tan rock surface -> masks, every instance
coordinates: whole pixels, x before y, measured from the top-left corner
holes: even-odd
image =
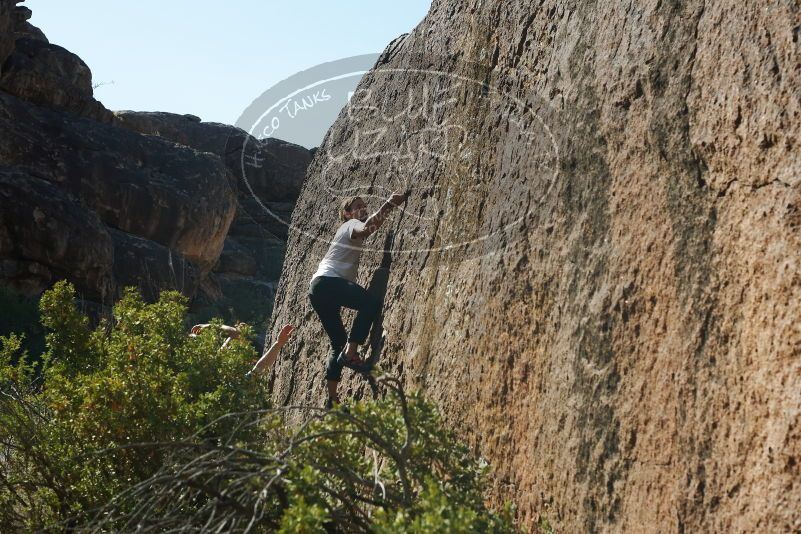
[[[33,174],[58,185],[96,213],[105,224],[175,249],[207,272],[217,262],[236,209],[236,199],[223,164],[218,157],[152,137],[140,135],[127,130],[39,107],[0,92],[0,123],[6,135],[0,142],[0,162],[28,169]]]
[[[384,298],[382,364],[436,401],[452,424],[494,467],[495,498],[513,498],[528,526],[542,513],[562,532],[785,532],[801,530],[801,171],[799,144],[801,93],[801,16],[797,2],[606,2],[602,3],[474,1],[435,1],[427,17],[408,35],[392,43],[328,134],[314,160],[297,206],[273,321],[273,333],[286,321],[301,325],[296,339],[276,368],[274,395],[278,403],[323,402],[323,375],[327,341],[306,297],[308,282],[336,226],[335,204],[345,193],[360,192],[374,205],[392,189],[412,186],[409,203],[375,236],[362,264],[360,282]],[[365,382],[346,373],[345,395],[370,395]]]
[[[116,111],[116,125],[150,136],[154,136],[219,156],[226,166],[228,179],[236,193],[237,210],[226,237],[224,248],[208,279],[201,284],[198,297],[193,303],[196,308],[212,305],[232,315],[230,319],[262,322],[269,316],[277,282],[282,266],[290,217],[311,159],[311,152],[304,147],[276,139],[258,140],[235,126],[202,121],[196,116],[157,112]]]

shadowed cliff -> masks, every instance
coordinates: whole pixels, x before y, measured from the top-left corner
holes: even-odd
[[[226,320],[262,320],[269,314],[285,248],[288,220],[312,155],[309,149],[275,139],[261,141],[232,126],[203,122],[196,116],[153,112],[111,112],[94,98],[91,70],[78,56],[49,41],[42,31],[30,24],[31,10],[11,0],[0,0],[0,176],[0,284],[33,299],[58,279],[73,281],[82,299],[95,311],[102,311],[119,296],[124,286],[137,286],[148,300],[154,300],[162,289],[177,289],[193,299],[193,310],[203,317],[222,314]]]

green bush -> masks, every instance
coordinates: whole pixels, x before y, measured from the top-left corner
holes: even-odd
[[[57,531],[70,530],[160,532],[168,530],[195,531],[436,533],[443,532],[512,532],[511,510],[496,514],[484,506],[485,470],[444,426],[432,405],[417,395],[407,395],[396,378],[382,376],[383,398],[329,411],[311,407],[269,407],[264,382],[244,377],[257,355],[248,340],[250,331],[221,350],[223,337],[217,328],[206,329],[195,339],[186,335],[186,301],[179,293],[164,292],[156,303],[147,304],[131,289],[114,308],[114,320],[92,329],[74,306],[74,288],[61,282],[40,299],[42,322],[48,329],[40,383],[15,334],[0,339],[0,531]],[[287,414],[306,422],[299,426],[286,425]]]
[[[211,531],[244,531],[249,528],[259,532],[304,533],[329,532],[368,532],[393,534],[514,532],[511,508],[498,515],[484,506],[485,470],[443,425],[433,406],[417,395],[407,396],[395,378],[381,377],[378,382],[389,390],[382,400],[356,403],[330,412],[310,407],[275,408],[232,418],[241,424],[258,426],[264,434],[257,440],[228,439],[221,442],[201,444],[192,441],[163,445],[171,456],[159,472],[120,495],[100,514],[99,530],[135,530],[147,532],[205,528]],[[300,409],[308,419],[301,427],[289,428],[283,423],[286,414]]]
[[[267,393],[258,382],[244,378],[257,355],[246,339],[251,332],[220,350],[223,339],[218,329],[206,329],[196,338],[188,337],[185,323],[186,299],[177,292],[163,292],[158,302],[146,305],[134,290],[128,290],[114,309],[114,324],[102,323],[93,331],[74,305],[75,293],[73,286],[61,281],[43,295],[40,302],[41,320],[47,330],[41,386],[36,383],[26,355],[20,355],[20,338],[16,336],[0,337],[0,380],[4,395],[0,409],[0,438],[3,449],[2,479],[0,520],[2,525],[31,530],[54,528],[79,522],[126,486],[151,475],[160,467],[162,458],[158,447],[128,447],[132,444],[176,440],[198,432],[220,416],[232,410],[246,411],[262,408]],[[25,509],[44,511],[37,514],[25,513]]]
[[[22,337],[22,348],[28,351],[32,356],[37,357],[45,350],[44,343],[44,334],[39,319],[37,303],[37,299],[25,296],[8,287],[0,286],[0,336],[6,336],[15,333]]]

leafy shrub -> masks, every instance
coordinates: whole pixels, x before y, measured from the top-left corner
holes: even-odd
[[[193,441],[163,445],[171,457],[157,474],[122,493],[103,512],[97,529],[148,532],[169,530],[254,531],[290,533],[321,532],[429,533],[513,532],[510,509],[499,515],[487,510],[483,501],[485,471],[453,434],[445,430],[433,406],[417,395],[407,396],[396,379],[386,376],[379,379],[390,391],[382,400],[356,403],[330,412],[309,407],[276,408],[233,418],[243,425],[259,426],[265,434],[256,441],[232,439],[199,445]],[[287,428],[283,422],[285,413],[299,409],[311,416],[300,428]]]
[[[329,412],[315,407],[269,407],[263,382],[244,377],[257,355],[249,342],[250,330],[223,349],[220,329],[206,329],[196,339],[186,335],[186,301],[179,293],[165,292],[156,303],[147,304],[131,289],[114,308],[114,321],[92,329],[74,307],[74,288],[61,282],[41,298],[42,323],[48,328],[41,383],[37,382],[17,336],[0,337],[0,531],[86,530],[108,532],[194,531],[435,533],[444,532],[512,532],[511,510],[498,515],[485,507],[483,499],[485,468],[447,431],[433,406],[418,395],[407,395],[396,378],[380,377],[385,394],[380,400],[356,403]],[[286,425],[286,414],[301,409],[301,426]]]
[[[37,387],[26,355],[20,355],[20,340],[18,336],[0,337],[0,386],[3,394],[0,409],[0,444],[3,448],[2,481],[2,525],[34,530],[54,527],[57,521],[68,526],[85,518],[87,512],[103,504],[129,484],[150,476],[162,463],[159,448],[127,446],[137,443],[175,440],[198,431],[223,414],[233,410],[247,411],[262,407],[267,394],[258,382],[244,378],[257,355],[246,339],[250,332],[221,350],[222,337],[218,329],[206,329],[196,338],[187,337],[184,322],[186,299],[177,292],[163,292],[158,302],[146,305],[134,290],[128,290],[114,309],[114,324],[102,323],[92,331],[86,318],[75,309],[73,286],[61,281],[41,297],[40,306],[43,324],[48,328],[43,364],[43,386]],[[47,509],[39,514],[24,513],[26,509]]]

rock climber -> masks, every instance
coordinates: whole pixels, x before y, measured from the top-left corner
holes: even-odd
[[[346,199],[341,205],[340,215],[341,223],[327,251],[310,283],[309,296],[313,308],[319,317],[330,340],[331,350],[326,364],[327,396],[326,409],[338,403],[337,389],[344,365],[358,372],[369,372],[371,366],[358,355],[358,347],[366,341],[371,327],[379,313],[380,304],[377,298],[369,294],[366,289],[356,283],[363,242],[381,226],[391,211],[406,200],[408,193],[396,193],[391,195],[378,211],[370,215],[366,203],[358,196]],[[350,333],[346,332],[340,313],[342,306],[357,311]]]

